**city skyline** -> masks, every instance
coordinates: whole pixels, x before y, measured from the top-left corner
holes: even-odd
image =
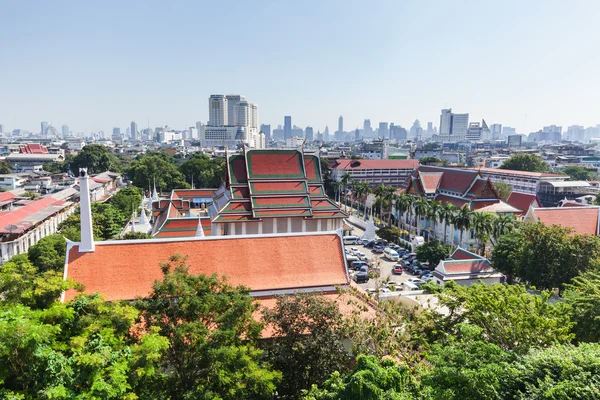
[[[283,123],[283,117],[290,114],[297,126],[312,126],[317,131],[336,126],[340,114],[348,131],[362,127],[364,119],[398,124],[408,129],[415,119],[439,125],[439,111],[446,108],[469,113],[471,118],[515,127],[519,133],[534,132],[550,124],[595,126],[600,120],[594,101],[600,88],[596,73],[600,66],[600,57],[594,50],[600,43],[600,35],[593,20],[600,10],[598,2],[584,1],[568,4],[558,1],[524,3],[512,1],[495,4],[448,4],[438,1],[427,7],[414,3],[381,2],[375,5],[335,1],[323,3],[281,4],[262,2],[232,6],[210,3],[139,7],[134,3],[105,3],[98,8],[76,3],[49,4],[40,2],[34,7],[16,3],[3,4],[0,9],[5,18],[0,44],[4,60],[0,85],[0,121],[5,131],[17,128],[37,132],[41,121],[51,122],[56,129],[66,124],[74,132],[111,132],[114,126],[124,130],[132,120],[142,128],[168,125],[180,130],[208,120],[205,97],[214,93],[243,93],[261,106],[260,122],[275,126]],[[132,20],[177,21],[188,15],[212,15],[201,24],[172,23],[169,29],[158,29],[154,23],[129,26]],[[224,30],[219,40],[207,40],[206,35],[225,23],[238,29]],[[283,29],[296,23],[315,28],[298,33]],[[347,29],[332,20],[362,22]],[[377,23],[395,15],[394,24]],[[239,74],[240,60],[244,60],[244,74]],[[38,27],[52,20],[49,30]]]

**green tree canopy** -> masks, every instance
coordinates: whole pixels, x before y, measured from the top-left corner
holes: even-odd
[[[417,259],[422,262],[427,262],[430,266],[434,268],[438,265],[440,261],[448,257],[451,249],[449,245],[445,245],[437,240],[434,240],[423,244],[416,249]]]
[[[110,200],[110,204],[120,211],[123,215],[130,216],[133,210],[139,213],[139,207],[141,203],[142,197],[140,188],[133,186],[126,186],[128,187],[121,188],[116,194],[112,196]]]
[[[507,201],[509,197],[513,190],[513,187],[505,182],[498,181],[493,183],[493,185],[497,191],[503,201]]]
[[[123,214],[115,207],[108,203],[92,203],[91,207],[92,211],[93,232],[95,240],[108,240],[120,233],[128,217]],[[79,207],[76,212],[72,214],[58,226],[60,234],[73,241],[79,241],[81,235],[80,228],[81,220]]]
[[[343,347],[342,338],[343,320],[337,304],[319,295],[309,294],[297,294],[278,297],[274,309],[264,309],[264,323],[272,328],[277,339],[265,346],[265,357],[275,368],[283,373],[283,379],[277,392],[290,398],[297,398],[302,389],[308,389],[313,384],[320,384],[335,371],[346,371],[349,357]]]
[[[221,158],[212,159],[208,156],[204,154],[194,154],[190,159],[186,161],[180,166],[180,170],[190,184],[193,177],[194,186],[201,188],[217,188],[224,182],[225,176],[225,159]]]
[[[28,251],[28,257],[32,264],[41,272],[50,271],[63,271],[64,267],[66,251],[66,240],[61,234],[55,234],[43,238],[36,244],[30,247]]]
[[[503,169],[524,171],[535,172],[549,172],[549,166],[543,159],[538,156],[533,154],[522,153],[518,153],[512,155],[508,160],[504,161],[502,165],[498,168]]]
[[[403,230],[396,227],[385,227],[377,230],[376,233],[378,237],[391,243],[398,243],[398,239],[400,239],[401,238],[403,234]]]
[[[270,370],[260,363],[261,352],[254,345],[263,327],[251,317],[257,306],[249,295],[249,289],[242,287],[234,287],[214,276],[190,275],[184,259],[176,254],[170,258],[170,262],[162,264],[163,280],[154,282],[153,290],[149,298],[137,301],[136,305],[141,310],[146,331],[155,331],[169,339],[169,347],[160,362],[162,373],[161,384],[155,388],[154,398],[209,399],[272,398],[280,374]]]
[[[594,173],[593,171],[583,167],[579,166],[566,166],[562,172],[569,176],[573,180],[583,180],[585,181],[593,179]]]
[[[0,163],[0,174],[10,174],[12,173],[12,169],[9,163],[5,161],[1,162]]]
[[[174,163],[174,160],[165,153],[149,152],[140,156],[133,161],[130,166],[128,172],[134,185],[143,189],[153,187],[155,181],[159,190],[185,189],[191,187],[186,182],[184,176]]]
[[[563,297],[566,303],[570,305],[572,310],[571,317],[576,324],[573,330],[576,336],[577,340],[589,342],[600,342],[600,271],[595,270],[587,272],[574,278],[571,284],[567,284]]]
[[[140,232],[127,232],[121,236],[116,238],[118,240],[132,240],[143,239],[152,239],[152,236],[146,233]]]
[[[121,172],[121,161],[104,146],[97,144],[91,144],[83,147],[80,153],[69,161],[68,168],[77,176],[79,168],[87,168],[90,175],[92,175],[107,171]]]

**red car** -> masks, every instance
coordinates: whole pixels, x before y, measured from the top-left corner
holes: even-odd
[[[401,265],[395,265],[393,268],[393,274],[396,275],[401,275],[403,273],[403,269]]]

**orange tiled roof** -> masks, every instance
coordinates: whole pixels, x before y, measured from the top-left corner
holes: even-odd
[[[251,182],[249,186],[253,195],[270,194],[288,194],[307,193],[308,189],[306,183],[303,181],[261,181],[257,182]]]
[[[309,182],[321,182],[322,178],[320,174],[320,162],[319,158],[313,155],[304,155],[304,163],[305,167],[306,177]]]
[[[541,205],[541,202],[537,199],[537,195],[533,194],[524,193],[518,192],[513,191],[507,200],[507,203],[521,211],[520,213],[516,213],[516,215],[522,215],[526,213],[534,201],[538,200],[538,204]]]
[[[66,264],[66,277],[85,285],[85,293],[100,292],[109,300],[130,300],[148,295],[151,291],[153,282],[162,278],[160,263],[167,261],[170,256],[177,253],[188,257],[187,262],[191,274],[216,274],[220,276],[226,276],[231,284],[247,286],[253,291],[288,290],[313,287],[324,287],[336,285],[347,285],[349,281],[345,265],[341,240],[338,235],[329,233],[291,236],[242,237],[238,236],[184,240],[157,239],[138,241],[109,241],[96,243],[95,251],[90,253],[79,253],[77,244],[69,246]],[[65,292],[65,300],[70,300],[77,294],[73,289]]]
[[[437,189],[439,183],[442,177],[443,173],[439,172],[434,172],[432,173],[420,173],[419,176],[423,186],[425,193],[435,193]]]
[[[304,167],[301,158],[301,152],[294,150],[289,151],[283,150],[251,150],[246,152],[245,156],[246,160],[249,179],[268,179],[277,178],[282,179],[305,178]]]
[[[559,225],[571,228],[575,234],[585,234],[596,235],[598,232],[598,219],[599,207],[588,206],[590,207],[560,208],[533,208],[533,213],[536,219],[546,225]]]

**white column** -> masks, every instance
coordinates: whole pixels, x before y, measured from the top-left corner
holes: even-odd
[[[261,220],[258,224],[258,234],[262,234],[263,232],[263,223]]]
[[[292,232],[292,222],[291,217],[288,217],[287,220],[287,232],[290,233]]]
[[[322,231],[322,221],[323,220],[319,219],[317,221],[317,231]]]
[[[242,222],[242,235],[246,235],[246,231],[247,227],[246,226],[246,222]]]
[[[304,218],[302,221],[302,232],[306,232],[306,221]]]
[[[215,226],[215,228],[213,232],[213,235],[218,236],[222,235],[221,234],[221,225],[220,223],[216,223]]]
[[[230,235],[236,235],[236,225],[235,223],[231,223],[229,224],[230,230]]]
[[[273,218],[273,233],[278,233],[278,231],[277,218]]]
[[[327,231],[331,231],[332,230],[331,223],[331,219],[327,219]]]
[[[8,248],[6,243],[1,243],[0,245],[0,249],[1,253],[2,261],[7,261],[8,259]]]

